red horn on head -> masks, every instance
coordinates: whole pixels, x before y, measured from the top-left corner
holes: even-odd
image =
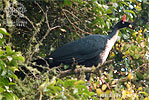
[[[126,22],[126,15],[123,15],[123,22]]]

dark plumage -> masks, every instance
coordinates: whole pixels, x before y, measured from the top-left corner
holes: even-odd
[[[125,22],[124,17],[123,20],[119,21],[114,27],[114,28],[110,34],[108,35],[90,35],[74,41],[68,43],[59,48],[58,48],[43,60],[44,59],[38,59],[32,62],[36,62],[37,65],[48,65],[45,63],[48,63],[50,68],[60,65],[61,63],[70,65],[73,64],[74,61],[81,65],[86,65],[84,66],[90,67],[94,65],[95,66],[97,66],[99,63],[102,64],[106,61],[106,57],[107,58],[109,53],[117,38],[118,34],[118,30],[125,27],[130,27],[130,23],[129,22]],[[28,73],[29,72],[24,66],[23,69],[24,71],[22,72],[20,71],[15,73],[17,76],[22,78],[23,80],[25,76],[23,72],[25,71],[26,72]],[[35,65],[34,67],[38,69],[39,71],[43,71],[45,70],[41,67]],[[89,80],[89,77],[87,77],[87,80]]]
[[[62,63],[65,64],[71,65],[74,61],[75,60],[78,64],[88,66],[88,67],[93,65],[96,66],[100,63],[101,64],[103,64],[108,56],[109,52],[114,44],[117,38],[118,34],[118,30],[125,27],[130,27],[130,23],[129,22],[125,22],[124,19],[120,21],[114,26],[114,28],[110,34],[108,35],[92,35],[86,36],[82,38],[68,43],[59,48],[57,48],[53,53],[52,51],[51,55],[46,57],[45,60],[49,63],[50,67],[58,66],[58,65]],[[37,64],[41,64],[41,60],[37,59],[39,60],[36,60]],[[52,58],[52,63],[51,61]]]

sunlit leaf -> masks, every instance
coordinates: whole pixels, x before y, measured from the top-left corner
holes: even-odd
[[[135,8],[139,11],[143,10],[142,9],[141,7],[141,3],[139,3]]]
[[[4,88],[0,87],[0,95],[4,90]]]
[[[125,3],[127,2],[121,1],[121,3],[127,6],[129,6],[129,4]]]
[[[139,87],[138,90],[140,91],[144,88],[141,87]]]
[[[13,52],[10,46],[6,46],[6,51],[8,55],[11,55]]]
[[[128,74],[128,78],[130,81],[133,77],[131,73]]]
[[[109,8],[106,12],[107,14],[111,14],[112,12],[111,8],[110,10]]]
[[[104,84],[102,86],[102,91],[106,90],[107,86],[108,85]]]
[[[73,84],[77,81],[75,80],[73,80],[69,79],[65,81],[64,84],[65,89],[67,87],[71,87],[75,85]]]
[[[0,33],[2,33],[2,34],[10,36],[10,34],[5,30],[7,29],[1,28],[0,29]]]
[[[103,93],[101,89],[96,89],[96,92],[99,96]]]
[[[128,12],[134,14],[132,15],[136,15],[134,11],[130,10],[125,10],[125,12]]]
[[[147,96],[149,95],[145,92],[139,92],[139,94],[145,94]]]

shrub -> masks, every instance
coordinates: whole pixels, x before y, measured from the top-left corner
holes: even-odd
[[[16,84],[12,81],[15,79],[17,79],[17,77],[14,73],[17,69],[18,71],[18,65],[22,62],[24,62],[24,56],[23,58],[20,52],[15,52],[15,51],[11,49],[10,45],[6,43],[6,41],[4,37],[5,35],[10,36],[10,34],[6,32],[7,31],[3,28],[0,28],[0,99],[5,100],[16,100],[19,98],[13,93],[13,89],[10,87]]]

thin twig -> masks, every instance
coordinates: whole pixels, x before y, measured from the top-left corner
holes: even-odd
[[[86,32],[78,27],[73,23],[72,23],[64,11],[62,10],[69,23],[75,28],[82,32],[86,34],[92,34],[88,32]],[[79,33],[78,35],[80,36]]]
[[[55,29],[60,27],[61,26],[56,26],[51,28],[49,24],[48,17],[47,16],[48,8],[45,13],[44,11],[40,5],[36,2],[35,2],[37,5],[41,10],[45,17],[47,26],[48,28],[46,33],[38,43],[38,44],[35,45],[36,48],[39,43],[39,47],[45,38],[46,40],[46,38],[50,32],[51,31]],[[30,57],[29,61],[30,60],[36,51],[34,50],[30,55],[29,59]],[[35,34],[32,36],[35,37]]]
[[[74,17],[81,22],[82,22],[79,18],[72,13],[66,9],[62,9],[62,10],[67,12],[73,16]]]

